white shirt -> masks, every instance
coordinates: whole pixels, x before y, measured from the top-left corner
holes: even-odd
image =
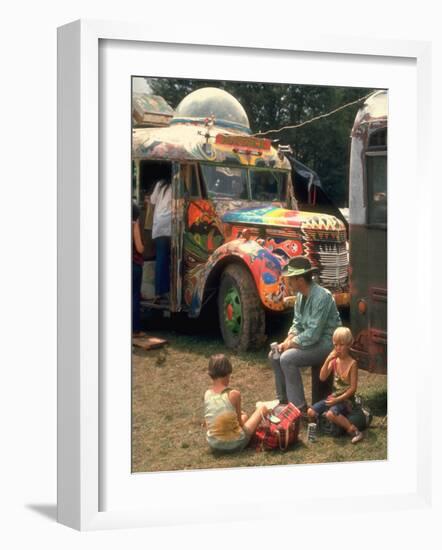
[[[171,217],[172,195],[172,185],[169,184],[161,188],[161,183],[159,180],[156,184],[150,199],[151,204],[155,205],[152,230],[152,238],[163,237],[163,236],[170,237],[171,235]]]

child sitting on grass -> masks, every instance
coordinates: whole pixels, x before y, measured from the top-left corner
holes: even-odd
[[[218,451],[229,452],[239,451],[245,448],[254,434],[261,420],[262,415],[269,413],[267,407],[263,405],[255,410],[250,419],[241,409],[241,395],[239,391],[229,387],[230,377],[232,370],[232,366],[228,358],[222,354],[212,355],[209,361],[208,373],[212,380],[212,386],[204,394],[204,412],[207,431],[206,439],[211,449]]]
[[[351,413],[354,403],[354,398],[357,387],[358,379],[358,371],[357,362],[350,356],[349,351],[353,341],[353,337],[351,331],[345,327],[338,327],[333,334],[333,338],[334,350],[330,353],[320,371],[320,380],[325,382],[333,373],[333,393],[325,399],[313,404],[307,411],[308,416],[311,421],[316,421],[324,412],[327,419],[345,430],[350,435],[352,443],[358,443],[363,437],[363,433],[359,431],[357,427],[350,422],[347,417]]]

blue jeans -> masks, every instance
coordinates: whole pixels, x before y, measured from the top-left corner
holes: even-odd
[[[328,343],[322,343],[305,349],[291,348],[282,353],[278,359],[274,359],[271,352],[269,357],[274,373],[277,398],[283,403],[290,402],[299,408],[305,408],[306,402],[300,368],[308,366],[314,368],[318,368],[322,366],[326,358],[333,348],[332,342]]]
[[[341,415],[348,416],[349,412],[350,412],[350,408],[347,402],[341,402],[334,405],[330,407],[326,404],[326,400],[322,400],[312,405],[312,409],[313,409],[319,417],[326,411],[330,410],[336,415]]]
[[[141,290],[142,278],[142,266],[136,263],[132,263],[132,332],[139,332],[141,328],[140,311]]]
[[[155,294],[158,296],[168,293],[170,288],[170,249],[171,237],[158,237],[154,239],[155,243],[156,256],[155,271]]]

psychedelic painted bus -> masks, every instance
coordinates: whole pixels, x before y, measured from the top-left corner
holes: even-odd
[[[169,125],[163,128],[133,128],[132,150],[137,196],[148,193],[158,179],[169,176],[172,180],[172,227],[170,304],[160,306],[171,312],[184,312],[190,317],[198,317],[209,300],[216,301],[220,328],[227,347],[244,350],[260,347],[265,340],[265,326],[266,312],[282,313],[291,307],[288,293],[280,273],[290,258],[300,254],[308,256],[312,264],[319,268],[318,282],[331,290],[338,305],[349,305],[347,233],[344,223],[332,215],[299,211],[291,178],[291,166],[281,148],[275,148],[270,140],[253,136],[245,109],[231,94],[216,88],[202,88],[191,93],[179,104]]]

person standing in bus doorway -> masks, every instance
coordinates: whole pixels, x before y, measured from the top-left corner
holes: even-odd
[[[141,335],[140,303],[141,299],[141,291],[143,266],[144,262],[143,255],[144,249],[139,220],[139,209],[135,202],[132,202],[132,335],[136,337]]]
[[[331,293],[313,280],[312,275],[317,269],[312,267],[307,257],[299,256],[289,260],[282,272],[286,285],[296,296],[293,322],[284,341],[278,345],[279,357],[275,358],[271,352],[269,356],[274,373],[277,397],[281,403],[291,402],[303,412],[307,409],[300,367],[309,366],[313,368],[318,368],[323,365],[325,359],[333,349],[332,336],[336,328],[342,324],[334,299]]]
[[[153,192],[150,198],[150,202],[154,205],[154,210],[152,232],[152,237],[154,241],[156,253],[155,272],[155,301],[160,302],[169,303],[170,277],[170,263],[172,204],[172,187],[170,179],[161,179],[156,184]]]

